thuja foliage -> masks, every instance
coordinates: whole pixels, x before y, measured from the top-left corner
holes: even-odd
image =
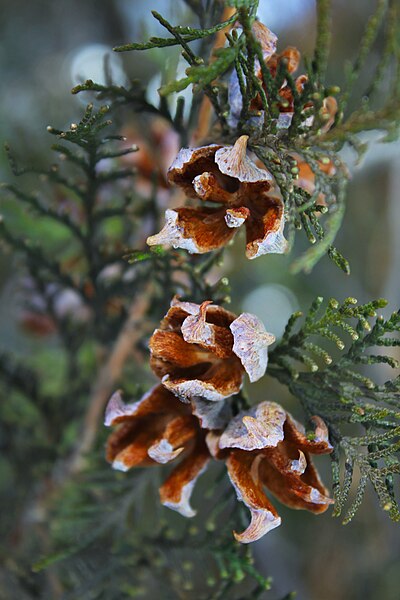
[[[356,134],[373,129],[385,131],[384,141],[392,141],[398,136],[399,106],[399,58],[398,35],[399,9],[396,2],[381,1],[370,18],[361,41],[359,53],[353,63],[346,66],[346,77],[343,89],[325,83],[331,37],[330,32],[330,2],[317,2],[317,43],[313,59],[305,58],[307,81],[303,89],[298,90],[287,62],[281,61],[274,78],[264,63],[261,47],[250,26],[256,14],[257,3],[230,3],[239,11],[228,20],[207,29],[198,30],[172,25],[154,10],[153,15],[172,36],[167,38],[151,38],[150,42],[128,44],[114,48],[117,52],[140,51],[180,44],[183,57],[189,65],[186,78],[165,84],[159,89],[161,100],[172,93],[181,91],[190,85],[194,85],[194,108],[198,96],[205,93],[213,104],[222,136],[231,139],[242,133],[250,134],[250,146],[273,174],[283,196],[288,214],[291,244],[296,229],[302,229],[313,247],[293,263],[292,271],[310,270],[325,253],[347,274],[350,269],[348,262],[332,244],[344,217],[347,170],[337,154],[346,142],[350,144],[360,156],[367,150],[367,144],[360,141]],[[366,90],[356,90],[358,102],[362,97],[361,108],[350,112],[346,110],[361,72],[367,63],[376,38],[383,28],[385,39],[384,50],[375,70],[369,69],[369,82]],[[240,35],[235,32],[228,36],[229,46],[215,50],[207,62],[200,53],[193,51],[191,42],[208,37],[233,22],[239,22],[242,28]],[[232,68],[236,70],[242,96],[242,110],[236,128],[229,127],[229,104],[226,75]],[[315,187],[311,194],[293,185],[298,177],[298,167],[292,156],[300,152],[315,173]],[[289,128],[277,131],[279,109],[282,99],[279,93],[284,80],[293,95],[293,117]],[[93,89],[128,101],[130,92],[122,87],[104,89],[89,81],[74,91]],[[327,113],[323,110],[324,99],[332,96],[337,99],[338,109],[334,117],[334,127],[326,132]],[[260,114],[251,110],[251,102],[259,93],[264,115],[261,126],[252,127],[250,116]],[[392,79],[386,97],[382,97],[379,83],[388,71]],[[318,165],[318,161],[327,164],[332,160],[337,174],[329,176]],[[255,75],[254,64],[258,60],[261,67],[261,79]],[[316,216],[316,211],[325,214],[324,221]],[[177,117],[181,115],[181,105],[178,101]],[[380,94],[378,107],[375,101],[378,90]],[[321,194],[325,195],[325,203],[320,204]]]
[[[320,309],[324,300],[318,297],[310,309],[302,326],[294,333],[295,322],[301,317],[301,313],[296,313],[291,317],[282,339],[271,355],[270,373],[284,383],[298,399],[309,417],[317,412],[329,424],[332,437],[336,443],[332,462],[335,503],[334,515],[340,516],[348,500],[353,479],[357,478],[357,490],[344,518],[344,523],[348,523],[353,517],[361,503],[368,481],[372,483],[382,507],[395,522],[400,520],[399,504],[394,492],[394,477],[399,471],[399,436],[400,380],[399,376],[382,383],[374,383],[372,365],[386,365],[391,369],[399,371],[400,363],[388,351],[399,346],[400,316],[399,312],[394,313],[386,320],[375,312],[386,305],[385,299],[358,306],[355,298],[347,298],[341,305],[335,298],[329,301],[324,311]],[[353,435],[343,435],[341,428],[344,423],[361,424],[360,433]],[[345,458],[344,475],[340,476],[340,461],[342,453]],[[341,352],[336,358],[332,357],[330,347],[336,348]],[[307,370],[300,373],[297,367],[301,363]]]
[[[48,168],[21,166],[7,146],[12,173],[28,183],[4,185],[0,234],[5,248],[13,250],[19,262],[22,303],[19,322],[28,334],[42,336],[30,357],[12,355],[3,348],[0,357],[0,379],[7,401],[2,408],[1,436],[16,473],[10,525],[1,532],[4,539],[19,539],[27,529],[35,534],[0,574],[4,597],[116,598],[159,597],[172,598],[258,598],[268,591],[272,582],[257,571],[250,548],[231,541],[231,532],[247,519],[226,483],[225,470],[216,464],[206,475],[205,498],[196,520],[187,522],[156,505],[157,473],[148,470],[126,475],[110,471],[103,458],[104,433],[100,423],[107,399],[118,387],[137,400],[153,383],[148,364],[148,339],[176,294],[193,302],[229,302],[229,282],[225,276],[210,284],[210,271],[223,265],[224,249],[199,256],[158,246],[147,248],[144,238],[160,228],[162,197],[165,181],[155,159],[148,170],[137,158],[138,147],[131,143],[125,122],[131,110],[148,124],[163,122],[184,147],[202,129],[202,143],[232,144],[241,135],[249,136],[248,147],[273,175],[284,203],[289,244],[293,245],[296,230],[302,230],[311,247],[293,261],[292,272],[308,271],[326,254],[347,274],[350,265],[333,243],[345,215],[347,169],[339,153],[347,143],[361,156],[366,148],[358,133],[379,129],[388,143],[398,135],[400,89],[399,6],[395,0],[379,1],[366,27],[357,58],[347,65],[343,88],[325,84],[331,38],[330,1],[318,0],[315,56],[303,59],[306,77],[301,88],[295,83],[288,59],[279,62],[274,72],[264,61],[262,44],[253,31],[259,2],[248,0],[226,2],[187,0],[198,23],[194,28],[172,24],[155,11],[153,15],[166,31],[166,36],[116,47],[117,52],[178,48],[188,65],[185,76],[162,84],[159,103],[149,100],[145,86],[136,81],[126,87],[87,81],[72,90],[95,94],[80,121],[64,131],[49,127],[57,162]],[[361,504],[367,485],[371,483],[384,510],[396,521],[400,516],[393,478],[399,474],[400,414],[400,377],[381,383],[388,371],[399,367],[390,350],[399,346],[400,316],[396,313],[386,320],[377,313],[386,305],[383,299],[360,306],[353,297],[341,302],[318,298],[304,317],[298,312],[291,317],[283,336],[270,353],[268,373],[288,389],[304,410],[305,417],[320,416],[328,427],[334,451],[332,455],[334,514],[349,522]],[[378,34],[384,37],[383,51],[364,91],[356,87]],[[311,169],[311,188],[298,185],[302,164]],[[231,403],[237,412],[252,403],[242,392]],[[183,97],[169,99],[192,85],[193,98],[187,111]],[[383,77],[390,80],[387,95],[377,94]],[[29,456],[36,456],[32,468],[26,469]],[[282,86],[286,86],[289,100],[281,97]],[[211,107],[204,129],[207,102]],[[214,40],[225,33],[222,45]],[[333,97],[334,111],[326,110]]]

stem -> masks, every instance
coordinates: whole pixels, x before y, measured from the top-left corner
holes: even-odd
[[[314,55],[313,68],[319,82],[321,83],[324,79],[327,68],[329,54],[331,41],[331,0],[317,0],[317,32],[315,52]]]
[[[68,473],[73,474],[81,471],[85,464],[85,457],[92,448],[95,442],[98,426],[106,404],[119,380],[126,362],[134,350],[134,344],[139,340],[141,331],[139,326],[143,319],[148,308],[149,300],[149,289],[145,289],[131,306],[127,319],[118,337],[105,362],[100,369],[90,396],[88,406],[83,421],[83,433],[78,446],[69,464]]]

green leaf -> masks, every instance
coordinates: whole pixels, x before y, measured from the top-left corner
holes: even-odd
[[[154,256],[161,256],[165,254],[164,248],[160,245],[155,245],[151,249],[147,251],[139,250],[134,250],[122,257],[129,262],[127,263],[133,264],[150,260],[154,258]]]
[[[183,40],[188,43],[210,36],[234,24],[237,19],[237,13],[231,17],[231,18],[205,30],[186,27],[175,27],[174,29],[178,34],[182,36]],[[161,48],[179,45],[177,38],[163,38],[154,36],[144,43],[134,43],[118,46],[113,49],[116,52],[137,51],[141,51],[156,48]]]
[[[225,73],[234,63],[237,57],[239,50],[239,45],[218,50],[215,54],[218,57],[213,62],[206,66],[202,65],[190,67],[186,70],[188,76],[180,80],[169,83],[159,89],[160,96],[167,96],[173,93],[182,91],[192,84],[196,84],[203,88],[210,84],[216,79]]]
[[[315,265],[325,254],[328,253],[331,259],[348,275],[350,270],[348,261],[332,246],[332,244],[341,226],[344,217],[345,209],[344,201],[336,206],[336,209],[325,222],[324,237],[316,244],[310,248],[292,263],[290,269],[291,273],[296,274],[302,271],[309,274]]]

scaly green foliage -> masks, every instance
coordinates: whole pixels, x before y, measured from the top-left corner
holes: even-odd
[[[229,19],[207,29],[196,29],[189,27],[184,27],[178,26],[173,28],[175,33],[180,38],[174,37],[169,39],[156,37],[152,37],[147,43],[137,43],[127,44],[115,47],[113,51],[120,52],[124,52],[134,50],[147,50],[155,48],[162,48],[171,46],[182,45],[182,42],[186,44],[193,41],[199,40],[212,35],[224,29],[230,25],[232,26],[237,18],[237,13]],[[158,20],[163,19],[156,11],[152,11],[153,16]]]
[[[293,262],[292,273],[309,272],[325,254],[345,273],[350,273],[350,266],[333,243],[344,217],[347,173],[336,152],[347,142],[359,153],[365,152],[367,146],[358,141],[357,133],[371,129],[386,129],[390,140],[396,135],[399,115],[398,88],[398,69],[395,65],[391,95],[384,106],[372,111],[365,101],[362,109],[345,117],[343,112],[370,52],[382,22],[386,19],[386,43],[377,68],[376,77],[378,82],[392,63],[399,65],[398,10],[395,2],[379,2],[376,14],[368,21],[358,55],[353,65],[347,69],[347,81],[342,92],[338,87],[326,86],[325,79],[329,56],[331,21],[331,3],[327,0],[317,2],[317,37],[314,57],[310,64],[306,61],[308,81],[301,91],[297,91],[295,82],[284,61],[280,62],[277,75],[273,78],[264,61],[260,44],[252,32],[251,25],[256,13],[257,2],[231,3],[239,12],[223,24],[239,22],[242,29],[240,36],[235,30],[227,36],[230,45],[220,50],[207,62],[189,47],[190,42],[200,39],[199,31],[173,26],[157,13],[152,12],[156,19],[172,34],[173,38],[153,38],[146,44],[130,44],[118,47],[118,51],[139,50],[170,45],[181,45],[183,58],[190,64],[185,78],[164,84],[160,90],[161,97],[180,91],[193,83],[197,94],[203,89],[212,102],[221,128],[222,137],[230,140],[242,134],[250,135],[250,146],[273,174],[285,201],[291,244],[294,240],[296,230],[303,230],[307,240],[314,246]],[[242,95],[242,112],[236,128],[228,127],[226,117],[230,109],[225,105],[224,76],[234,65]],[[284,81],[289,86],[294,98],[294,111],[290,128],[277,131],[277,119],[282,98],[279,93]],[[315,175],[315,191],[311,194],[296,186],[297,173],[294,156],[299,156],[309,164]],[[336,96],[339,108],[333,129],[324,132],[323,100],[329,96]],[[254,125],[251,117],[258,114],[250,109],[251,102],[259,94],[265,114],[261,125]],[[336,172],[328,177],[317,164],[321,157],[335,165]],[[222,28],[222,23],[203,31],[204,36],[212,35]],[[261,66],[261,81],[255,73],[255,60]],[[372,83],[367,95],[373,95],[377,84]]]
[[[395,495],[393,477],[399,473],[400,427],[400,375],[382,384],[374,382],[374,365],[386,365],[391,369],[399,370],[400,364],[391,354],[376,353],[377,348],[386,350],[400,346],[400,312],[394,313],[387,321],[381,316],[376,317],[376,311],[387,304],[383,299],[358,306],[355,298],[348,298],[341,304],[332,298],[323,312],[319,314],[323,299],[319,297],[313,304],[298,332],[292,332],[297,320],[301,317],[301,313],[295,313],[289,321],[284,336],[271,355],[269,373],[284,383],[301,403],[308,417],[318,413],[330,427],[330,432],[335,444],[332,466],[334,483],[335,515],[340,516],[348,500],[353,479],[358,482],[355,496],[344,517],[344,522],[348,523],[353,517],[361,503],[367,483],[371,482],[378,496],[382,508],[396,521],[400,520],[399,505]],[[327,341],[342,353],[335,358],[326,345]],[[344,424],[354,424],[352,436],[343,432]],[[342,454],[345,459],[344,476],[340,477],[340,461]],[[298,372],[297,363],[303,364],[310,372]],[[346,340],[349,336],[352,343],[346,347]],[[370,318],[375,318],[374,325],[370,325]]]

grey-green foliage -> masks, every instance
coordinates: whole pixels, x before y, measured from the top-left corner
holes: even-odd
[[[399,504],[395,494],[394,476],[400,473],[400,388],[399,361],[393,357],[393,350],[400,346],[400,312],[393,313],[387,320],[375,312],[387,304],[383,299],[359,306],[354,298],[348,298],[341,304],[332,298],[322,311],[322,298],[317,298],[299,329],[294,331],[301,314],[296,312],[290,319],[283,337],[271,355],[269,372],[287,386],[293,394],[301,403],[308,417],[318,413],[328,425],[335,449],[332,462],[335,505],[334,514],[340,516],[347,505],[353,479],[358,482],[355,496],[346,510],[344,518],[345,524],[351,520],[361,503],[367,483],[371,482],[378,496],[382,508],[396,521],[400,520]],[[388,377],[393,369],[395,376],[384,383],[375,382],[374,378]],[[353,425],[351,436],[344,428],[347,423]],[[344,458],[344,475],[340,476],[340,462]],[[304,368],[299,371],[299,364]]]

